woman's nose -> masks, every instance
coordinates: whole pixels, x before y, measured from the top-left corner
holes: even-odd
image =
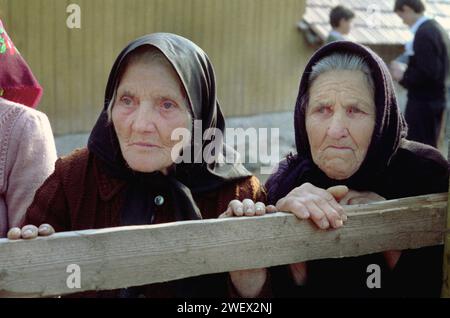
[[[341,114],[337,113],[335,114],[334,114],[332,118],[328,128],[327,133],[331,138],[336,139],[340,139],[347,136],[348,134],[347,124],[345,119]]]
[[[140,133],[147,133],[155,131],[156,127],[157,114],[154,110],[151,104],[147,103],[141,103],[137,112],[134,120],[132,126],[133,130]]]

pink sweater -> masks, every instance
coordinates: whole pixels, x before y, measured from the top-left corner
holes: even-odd
[[[0,98],[0,238],[5,237],[9,228],[20,225],[28,207],[32,202],[36,190],[41,186],[43,182],[54,170],[54,164],[57,158],[55,144],[50,124],[46,115],[28,107]]]

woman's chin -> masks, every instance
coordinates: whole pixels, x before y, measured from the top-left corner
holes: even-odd
[[[168,169],[163,165],[158,164],[154,163],[148,163],[141,161],[136,161],[138,162],[129,161],[131,162],[127,162],[129,167],[134,171],[137,172],[146,173],[150,173],[158,171],[164,172]]]
[[[332,169],[323,169],[324,173],[331,179],[336,180],[345,180],[351,177],[354,173],[354,171],[347,171]]]

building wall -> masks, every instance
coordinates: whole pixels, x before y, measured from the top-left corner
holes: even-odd
[[[313,50],[307,46],[296,26],[305,11],[305,0],[59,0],[0,0],[0,14],[9,34],[30,65],[45,90],[40,109],[48,114],[56,134],[61,134],[90,131],[102,107],[104,90],[109,71],[116,56],[128,42],[143,34],[162,31],[176,33],[191,39],[203,48],[209,55],[215,67],[218,79],[218,93],[224,112],[227,116],[237,116],[288,110],[292,109],[296,96],[300,74]],[[66,27],[66,6],[75,2],[81,7],[82,29],[70,29]]]

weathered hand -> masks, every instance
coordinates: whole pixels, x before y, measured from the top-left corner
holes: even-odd
[[[337,202],[348,193],[348,188],[344,186],[338,186],[330,188],[327,190],[316,187],[310,183],[306,183],[294,189],[285,197],[279,200],[276,205],[277,211],[281,211],[293,213],[295,215],[300,219],[306,219],[310,218],[320,229],[328,229],[329,227],[340,228],[347,219],[342,206]]]
[[[51,225],[47,224],[41,224],[38,229],[36,226],[32,225],[27,225],[21,228],[15,227],[10,229],[7,234],[7,238],[11,240],[28,239],[33,239],[39,236],[49,236],[55,233],[54,229]]]
[[[276,212],[275,206],[271,205],[266,205],[262,202],[258,202],[254,203],[251,199],[245,199],[241,202],[240,200],[234,200],[230,202],[226,211],[219,216],[219,218],[237,216],[259,216],[263,215],[267,213],[271,213]]]

